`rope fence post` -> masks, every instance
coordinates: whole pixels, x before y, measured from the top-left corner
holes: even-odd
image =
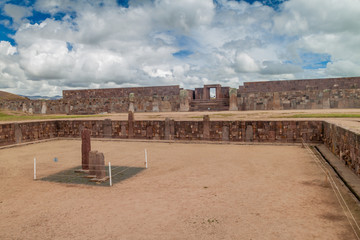
[[[145,168],[148,168],[147,155],[147,149],[145,149]]]
[[[112,179],[111,166],[111,162],[109,162],[109,181],[111,187],[112,185]]]
[[[34,157],[34,180],[36,180],[36,157]]]

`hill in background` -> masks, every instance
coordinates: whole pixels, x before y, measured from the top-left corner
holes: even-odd
[[[57,100],[62,99],[62,96],[57,95],[52,97],[44,96],[22,96],[28,98],[32,100]]]
[[[30,100],[27,97],[21,96],[6,92],[2,91],[0,91],[0,100]]]

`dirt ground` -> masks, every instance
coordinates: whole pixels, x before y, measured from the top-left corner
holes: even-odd
[[[356,238],[325,176],[304,149],[298,146],[240,145],[165,143],[110,141],[92,141],[92,149],[104,152],[106,162],[111,161],[112,165],[143,166],[144,160],[144,148],[148,150],[149,168],[128,179],[108,187],[67,184],[33,180],[33,157],[37,158],[37,177],[40,178],[81,164],[80,155],[81,142],[76,140],[59,140],[0,150],[0,239],[253,239],[342,239],[347,240]],[[55,156],[59,161],[53,162]]]

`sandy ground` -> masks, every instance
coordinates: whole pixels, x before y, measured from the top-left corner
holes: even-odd
[[[60,140],[0,150],[0,239],[253,239],[355,239],[355,236],[325,176],[313,161],[306,151],[299,146],[276,146],[197,144],[105,141],[92,141],[92,148],[104,152],[106,161],[119,165],[143,166],[144,148],[148,150],[149,168],[131,178],[116,184],[112,187],[90,186],[47,182],[33,179],[33,156],[37,157],[39,177],[79,165],[81,142],[76,140]],[[54,156],[58,158],[58,163],[53,161]]]

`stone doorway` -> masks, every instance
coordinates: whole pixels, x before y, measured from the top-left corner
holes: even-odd
[[[209,95],[210,99],[214,99],[218,98],[216,97],[217,95],[217,91],[216,90],[218,89],[214,88],[209,88]]]

